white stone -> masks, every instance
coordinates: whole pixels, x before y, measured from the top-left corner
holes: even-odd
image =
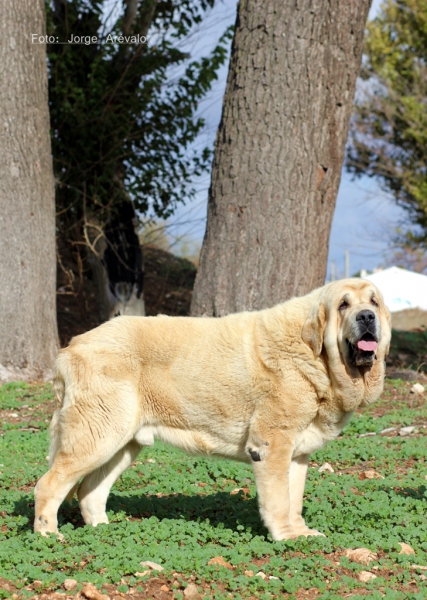
[[[334,473],[334,470],[332,466],[328,463],[324,463],[318,470],[319,473],[327,472],[332,473]]]

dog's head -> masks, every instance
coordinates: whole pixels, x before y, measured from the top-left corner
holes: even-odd
[[[332,355],[339,351],[343,361],[350,367],[371,367],[376,359],[383,360],[388,353],[391,335],[391,325],[390,314],[384,303],[382,295],[374,285],[366,280],[353,278],[337,281],[324,286],[319,292],[318,298],[314,302],[303,328],[302,338],[312,349],[316,356],[320,355],[324,346],[328,355]]]

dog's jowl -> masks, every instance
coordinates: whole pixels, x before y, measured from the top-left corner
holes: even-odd
[[[152,445],[157,438],[193,453],[217,455],[251,463],[254,471],[261,516],[274,540],[319,534],[318,530],[307,528],[302,515],[302,502],[309,455],[337,436],[355,409],[378,398],[383,388],[384,360],[390,341],[390,318],[380,293],[371,283],[360,279],[348,279],[329,284],[305,296],[262,311],[234,314],[222,318],[118,317],[83,335],[74,338],[68,348],[61,351],[56,363],[54,386],[58,406],[51,423],[50,469],[39,481],[35,490],[36,503],[35,530],[42,533],[57,532],[57,511],[63,500],[77,491],[83,519],[89,524],[107,523],[106,504],[111,486],[145,446]]]

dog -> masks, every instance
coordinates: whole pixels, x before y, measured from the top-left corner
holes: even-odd
[[[53,385],[58,405],[51,422],[50,468],[35,487],[35,532],[57,532],[57,511],[63,500],[71,497],[76,488],[83,519],[88,524],[108,523],[106,503],[112,484],[135,459],[143,446],[151,446],[156,438],[192,453],[221,456],[251,463],[254,473],[261,517],[274,540],[322,534],[306,525],[302,515],[303,493],[310,454],[338,435],[356,409],[374,402],[382,392],[385,373],[385,359],[390,343],[390,316],[379,291],[371,282],[355,278],[333,282],[306,295],[265,310],[232,314],[221,318],[155,317],[118,317],[72,340],[68,348],[59,351]]]

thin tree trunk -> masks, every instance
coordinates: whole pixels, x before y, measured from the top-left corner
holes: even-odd
[[[2,159],[0,163],[0,328],[0,379],[33,378],[48,375],[58,349],[56,314],[56,269],[54,188],[49,127],[46,58],[46,45],[32,43],[32,34],[45,34],[44,0],[0,0],[1,39],[0,44],[0,119],[1,123],[0,152]]]
[[[261,309],[305,293],[324,283],[330,230],[340,178],[349,121],[361,58],[364,28],[371,0],[247,0],[239,3],[231,60],[221,122],[217,135],[208,208],[208,222],[192,302],[192,314],[220,316],[235,311]]]

